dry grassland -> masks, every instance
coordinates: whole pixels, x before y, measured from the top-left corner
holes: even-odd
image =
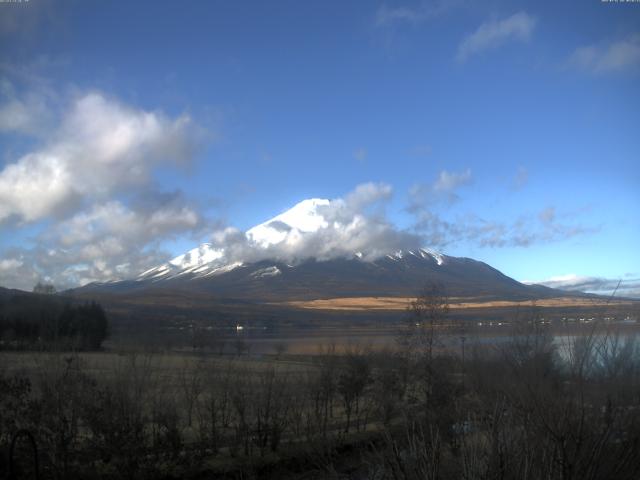
[[[396,311],[406,309],[408,304],[415,299],[408,297],[349,297],[345,298],[322,299],[306,301],[297,301],[287,302],[286,305],[301,309],[347,311],[365,311],[369,310],[382,311]],[[527,307],[532,305],[532,301],[468,301],[468,299],[450,298],[450,308],[454,310],[476,308]],[[606,300],[586,298],[559,297],[555,298],[536,300],[535,305],[541,307],[592,307],[603,306],[607,304]],[[632,305],[631,301],[615,300],[609,303],[610,306],[619,306]]]

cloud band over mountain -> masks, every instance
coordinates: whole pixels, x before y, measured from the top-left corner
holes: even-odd
[[[0,228],[32,229],[32,234],[21,247],[13,245],[0,250],[0,285],[29,289],[40,280],[54,282],[60,289],[92,282],[134,278],[142,272],[166,263],[172,255],[168,245],[172,241],[208,240],[213,250],[223,252],[221,262],[252,262],[269,258],[289,262],[313,258],[325,260],[359,254],[367,261],[395,251],[429,247],[441,249],[463,242],[483,248],[521,247],[557,241],[594,232],[594,227],[567,222],[553,206],[517,219],[511,224],[482,218],[472,212],[463,217],[451,216],[448,209],[461,203],[466,190],[477,182],[470,167],[459,171],[441,170],[432,182],[416,183],[409,189],[406,210],[410,217],[402,228],[388,211],[397,207],[391,185],[381,182],[362,183],[345,195],[313,204],[313,215],[319,222],[312,228],[299,223],[303,219],[277,218],[244,232],[218,218],[210,218],[194,198],[180,190],[164,191],[154,179],[160,169],[178,170],[188,166],[211,132],[207,132],[187,114],[172,116],[157,110],[150,111],[132,106],[115,97],[94,90],[64,94],[55,100],[45,91],[36,89],[20,94],[15,88],[4,88],[5,103],[0,105],[0,130],[27,138],[26,151],[5,163],[0,170]],[[265,231],[279,241],[265,241]]]

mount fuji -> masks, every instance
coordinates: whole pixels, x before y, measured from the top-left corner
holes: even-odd
[[[414,237],[400,233],[373,216],[365,216],[342,200],[314,199],[303,200],[290,209],[244,232],[230,229],[215,235],[212,243],[206,243],[144,272],[134,279],[104,283],[92,283],[73,291],[85,295],[139,295],[157,292],[179,292],[181,298],[233,299],[260,303],[352,297],[412,297],[427,281],[438,282],[450,296],[469,298],[530,300],[555,296],[563,292],[540,286],[522,284],[484,263],[473,259],[448,256],[418,245]]]
[[[304,236],[316,233],[323,228],[327,228],[329,224],[321,212],[322,207],[330,207],[331,201],[323,199],[309,199],[301,202],[285,212],[248,230],[244,235],[237,239],[245,251],[251,251],[248,257],[258,258],[267,255],[271,248],[278,245],[291,246],[302,240]],[[232,260],[224,247],[216,246],[210,243],[204,243],[199,246],[183,254],[176,257],[164,264],[145,271],[138,277],[139,281],[151,280],[155,281],[183,276],[190,278],[202,278],[229,272],[246,264],[248,260]]]

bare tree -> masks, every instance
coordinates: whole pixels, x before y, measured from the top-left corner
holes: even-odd
[[[262,373],[257,381],[257,392],[254,411],[255,419],[255,440],[258,445],[261,456],[264,456],[267,446],[274,452],[278,449],[289,419],[289,405],[288,380],[285,374],[277,371],[274,367],[270,367],[267,371]]]
[[[185,407],[187,415],[187,426],[190,427],[192,426],[193,415],[194,409],[203,390],[203,383],[204,363],[202,359],[196,360],[185,358],[179,376],[180,387],[183,395]]]
[[[407,309],[406,322],[406,328],[400,333],[399,340],[402,354],[406,357],[405,363],[407,376],[407,393],[410,401],[422,401],[427,405],[431,402],[435,380],[434,359],[436,348],[442,346],[441,336],[445,331],[448,323],[449,299],[442,285],[434,282],[428,282],[415,300],[411,301]]]
[[[365,352],[355,350],[351,350],[346,354],[345,363],[339,375],[337,385],[339,393],[342,399],[346,417],[345,433],[349,432],[350,427],[353,414],[358,418],[361,400],[366,388],[369,384],[371,380],[371,366]],[[358,428],[358,423],[355,427]]]
[[[449,311],[449,298],[441,284],[429,282],[423,288],[415,300],[411,301],[407,309],[406,331],[400,337],[401,344],[411,352],[424,357],[429,361],[433,358],[434,350],[439,344],[439,332],[445,325]]]
[[[400,357],[389,351],[385,351],[375,356],[376,362],[373,374],[373,383],[371,391],[377,412],[379,417],[385,426],[389,425],[391,421],[401,408],[406,386],[403,378],[404,372],[404,358]]]
[[[441,478],[450,478],[442,473],[443,442],[437,428],[431,427],[426,428],[419,424],[409,423],[405,425],[405,430],[401,435],[393,436],[386,431],[382,443],[382,448],[378,448],[374,445],[373,450],[369,457],[369,477],[392,480],[435,480]]]
[[[231,389],[233,380],[237,375],[237,371],[229,361],[223,369],[213,368],[206,369],[207,375],[204,380],[204,389],[201,402],[197,403],[198,407],[197,411],[198,417],[199,435],[203,450],[208,448],[215,454],[219,453],[220,444],[224,436],[225,431],[229,429],[233,410]]]

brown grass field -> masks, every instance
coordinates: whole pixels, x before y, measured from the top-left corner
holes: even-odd
[[[406,309],[410,302],[416,299],[409,297],[348,297],[346,298],[318,299],[316,300],[287,302],[286,305],[296,308],[314,310],[341,311],[397,311]],[[609,302],[605,299],[558,297],[557,298],[543,299],[535,301],[535,306],[542,307],[595,307],[608,305],[613,306],[632,306],[633,302],[622,300],[613,300]],[[524,307],[532,307],[532,301],[472,301],[455,297],[450,299],[450,306],[452,310],[479,308]]]

